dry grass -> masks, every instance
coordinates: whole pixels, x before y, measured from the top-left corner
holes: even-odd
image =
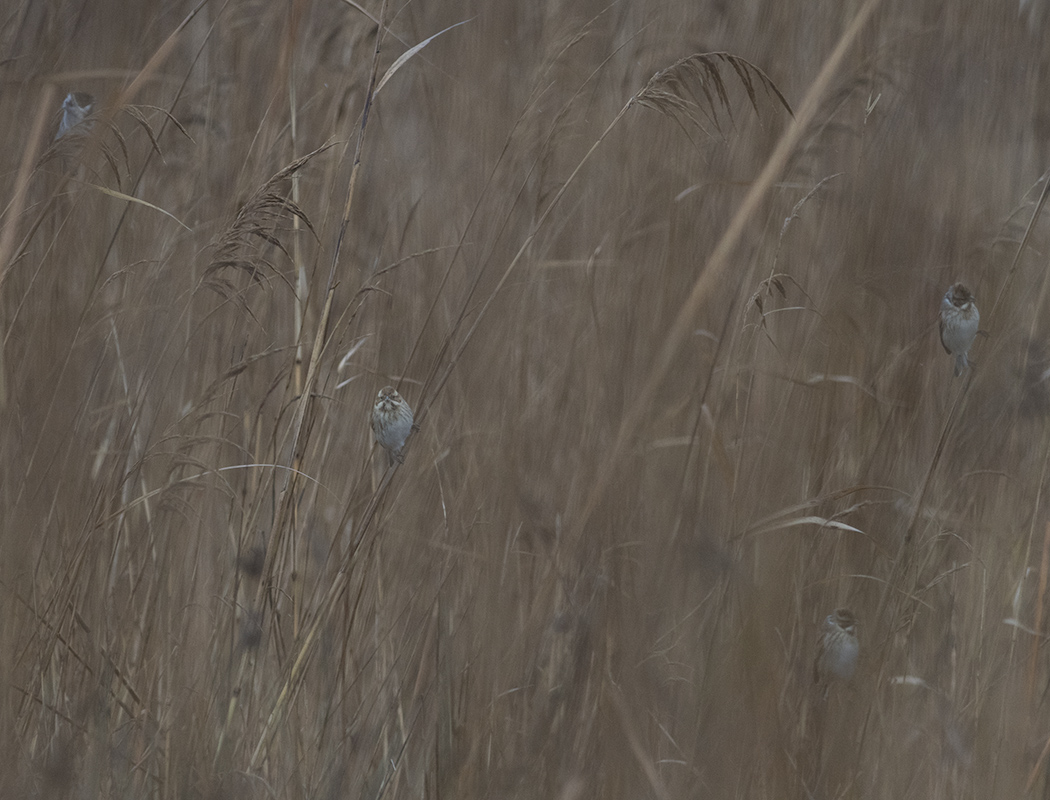
[[[212,798],[1045,797],[1050,756],[1046,641],[1050,546],[1046,247],[1050,247],[1040,177],[1050,164],[1050,98],[1043,4],[911,2],[445,3],[165,3],[18,3],[0,20],[4,197],[0,229],[2,454],[0,557],[1,794],[13,797]],[[818,622],[838,604],[857,612],[864,655],[858,675],[821,705],[809,681]],[[954,382],[934,325],[940,294],[957,278],[975,289],[984,327],[973,374]],[[373,455],[368,419],[377,388],[396,383],[422,423],[396,471]],[[102,115],[90,134],[51,142],[66,92],[93,92]],[[407,49],[461,21],[400,65],[364,114],[374,86]]]

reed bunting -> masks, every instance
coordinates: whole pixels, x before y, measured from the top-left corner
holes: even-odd
[[[956,283],[948,289],[941,302],[940,319],[940,338],[945,351],[955,356],[954,377],[960,376],[965,368],[972,365],[968,358],[968,353],[973,343],[978,330],[980,316],[974,301],[974,297],[962,283]]]
[[[845,608],[839,608],[825,618],[821,636],[818,641],[818,648],[814,666],[814,682],[823,689],[823,698],[827,698],[830,684],[836,680],[847,681],[854,675],[859,653],[859,644],[856,634],[856,619],[852,612]]]
[[[405,442],[414,427],[412,410],[408,404],[393,387],[386,386],[378,394],[372,416],[371,425],[377,443],[388,452],[391,465],[395,460],[402,464],[404,460],[402,452]]]
[[[54,138],[56,141],[64,136],[72,129],[88,120],[88,124],[84,128],[85,133],[89,132],[93,120],[88,119],[89,115],[94,107],[95,100],[92,95],[82,92],[71,92],[65,98],[62,108],[62,115],[57,132]]]

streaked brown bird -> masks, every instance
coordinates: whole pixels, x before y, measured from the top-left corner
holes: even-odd
[[[948,290],[942,299],[940,313],[940,338],[945,351],[955,356],[954,377],[960,376],[965,369],[972,365],[968,358],[968,354],[978,331],[980,317],[973,294],[961,283],[955,283]]]
[[[77,126],[84,124],[84,133],[89,133],[94,120],[88,118],[94,108],[95,100],[93,96],[84,92],[71,92],[65,98],[62,108],[62,116],[54,141],[60,139]]]
[[[857,620],[852,612],[845,608],[839,608],[826,617],[821,635],[818,641],[817,653],[814,664],[814,682],[822,688],[823,698],[827,698],[830,685],[835,681],[848,681],[853,675],[856,669],[859,653],[859,642],[856,635]]]
[[[406,440],[413,428],[413,412],[409,405],[393,387],[387,386],[379,392],[374,406],[371,423],[376,442],[388,452],[391,464],[395,461],[403,463],[402,451]]]

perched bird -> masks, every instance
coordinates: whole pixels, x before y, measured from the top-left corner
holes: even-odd
[[[974,301],[974,297],[962,283],[956,283],[948,289],[942,300],[940,312],[940,338],[945,351],[956,357],[954,374],[957,378],[971,363],[968,359],[968,354],[978,331],[980,316]]]
[[[95,100],[92,95],[82,92],[71,92],[65,98],[62,108],[62,115],[57,132],[54,138],[56,141],[66,135],[72,129],[88,120],[84,132],[88,133],[93,122],[87,118],[94,107]]]
[[[402,450],[406,440],[414,426],[412,409],[394,388],[388,386],[379,391],[373,411],[371,424],[376,441],[389,453],[391,465],[395,460],[399,463],[403,463]]]
[[[859,644],[856,634],[857,621],[853,613],[845,608],[839,608],[826,617],[818,644],[817,653],[814,664],[814,682],[822,687],[824,699],[827,698],[829,686],[834,681],[848,681],[855,673],[859,652]]]

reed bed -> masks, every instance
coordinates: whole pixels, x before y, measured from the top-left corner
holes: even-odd
[[[1050,578],[1046,172],[1050,167],[1047,4],[896,2],[426,2],[140,2],[17,2],[0,17],[2,212],[0,219],[0,510],[0,793],[9,798],[969,798],[1047,796],[1050,750],[1047,583]],[[822,700],[811,681],[816,638],[825,615],[842,605],[858,616],[862,656],[856,675]],[[936,334],[940,296],[957,279],[974,290],[983,320],[972,369],[956,380]],[[369,422],[377,390],[391,384],[412,404],[419,426],[396,469],[374,447]],[[67,92],[93,95],[90,121],[54,139]]]

